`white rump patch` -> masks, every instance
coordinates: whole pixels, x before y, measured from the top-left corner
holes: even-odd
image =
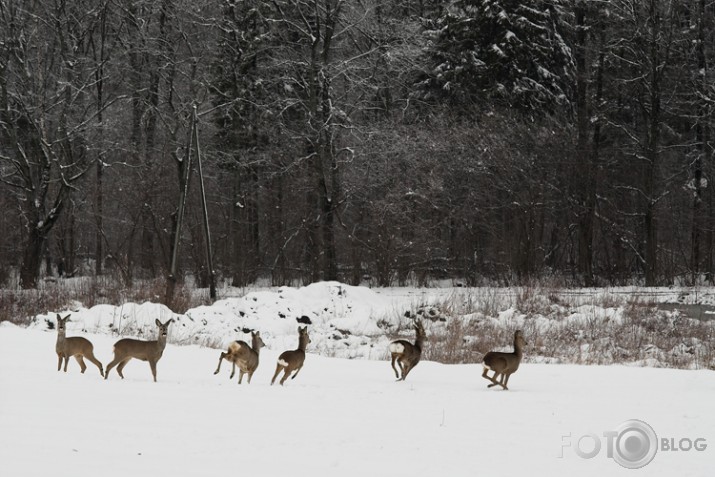
[[[484,364],[483,363],[483,367],[485,370],[489,370],[492,371],[492,367],[491,369],[488,365]]]
[[[390,344],[389,349],[391,353],[404,353],[405,348],[403,344],[396,342],[394,342]]]
[[[279,359],[278,362],[278,364],[284,367],[288,367],[288,362],[282,359]]]

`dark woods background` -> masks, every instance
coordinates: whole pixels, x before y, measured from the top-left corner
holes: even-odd
[[[458,0],[451,2],[435,0],[0,0],[0,281],[32,289],[44,275],[113,274],[130,286],[133,279],[167,276],[193,107],[197,106],[215,271],[240,286],[268,276],[275,285],[335,278],[352,284],[367,279],[379,286],[455,276],[473,285],[488,282],[511,284],[554,276],[574,285],[697,283],[714,279],[715,0]],[[180,256],[183,270],[205,284],[207,277],[198,178],[193,171]]]

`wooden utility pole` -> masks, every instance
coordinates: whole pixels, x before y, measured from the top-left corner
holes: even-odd
[[[176,220],[175,226],[170,269],[165,300],[166,305],[171,307],[173,300],[176,282],[176,278],[178,263],[178,253],[185,209],[186,199],[188,194],[191,166],[191,154],[193,149],[193,145],[195,121],[195,117],[193,113],[190,122],[189,134],[187,142],[186,155],[183,161],[183,174]]]
[[[206,254],[211,300],[216,300],[215,274],[213,267],[211,241],[203,173],[199,140],[197,108],[194,104],[190,122],[188,142],[185,158],[179,202],[177,213],[171,261],[170,272],[167,285],[166,302],[169,307],[173,299],[177,279],[179,250],[190,180],[191,172],[192,153],[195,147],[196,151],[202,207],[203,221],[206,248]]]
[[[192,122],[194,127],[197,161],[198,168],[202,208],[204,230],[206,250],[207,270],[209,281],[209,289],[211,301],[216,299],[215,276],[212,259],[211,239],[208,216],[207,205],[205,190],[200,147],[197,123],[198,123],[198,118],[196,105],[194,104]]]

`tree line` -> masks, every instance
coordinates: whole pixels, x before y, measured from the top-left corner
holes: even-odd
[[[239,287],[266,276],[275,284],[328,280],[385,285],[457,276],[471,286],[494,281],[507,285],[553,275],[584,286],[642,283],[647,286],[714,281],[715,194],[711,183],[715,166],[715,3],[711,0],[204,0],[0,0],[0,128],[1,280],[7,281],[17,269],[21,288],[34,288],[44,275],[115,274],[128,286],[135,279],[168,275],[177,227],[180,191],[188,190],[180,247],[182,274],[192,274],[204,285],[209,278],[196,162],[188,161],[193,111],[195,107],[215,271]]]

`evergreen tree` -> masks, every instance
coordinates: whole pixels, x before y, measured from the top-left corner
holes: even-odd
[[[492,99],[510,106],[516,106],[527,110],[552,112],[568,103],[573,66],[572,53],[563,36],[565,28],[562,0],[457,0],[436,23],[435,28],[427,31],[432,40],[429,52],[433,66],[423,83],[434,96],[448,95],[455,102],[468,104]]]

